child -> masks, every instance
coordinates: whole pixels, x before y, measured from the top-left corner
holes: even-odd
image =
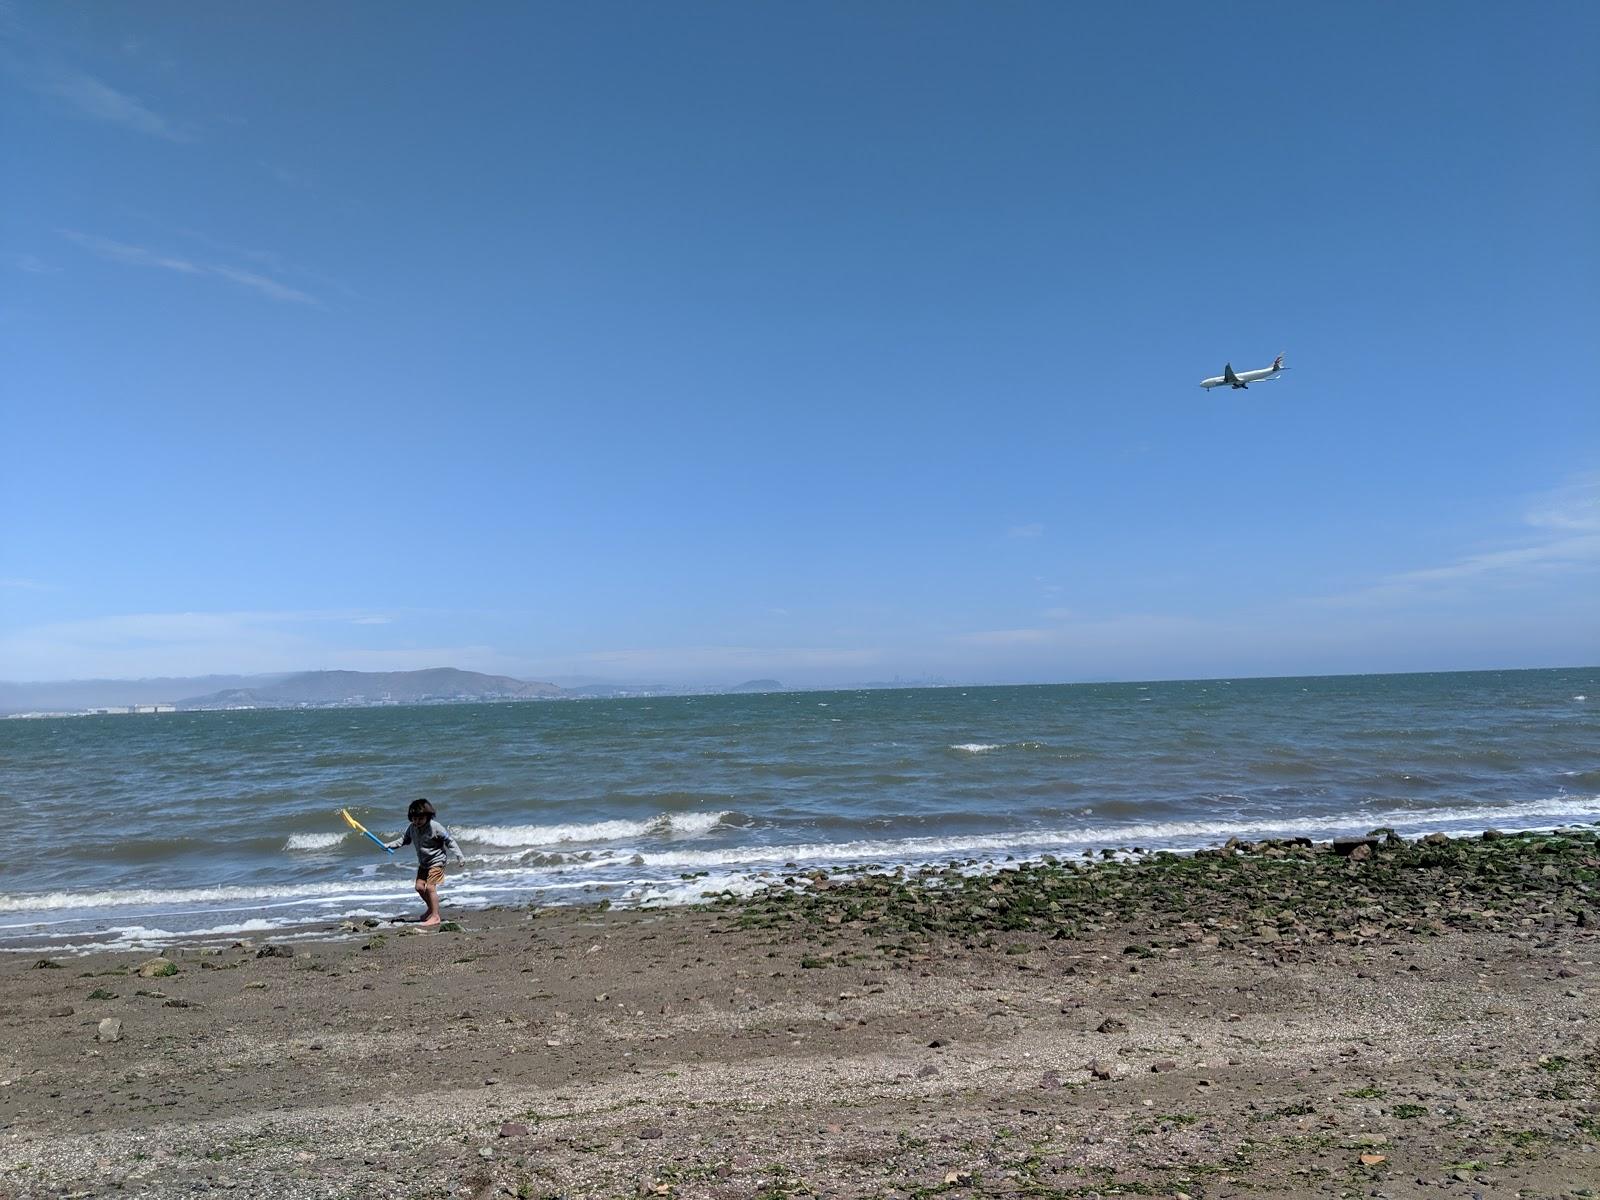
[[[389,849],[397,849],[406,844],[414,844],[418,862],[414,888],[424,900],[427,909],[417,923],[424,926],[437,926],[441,920],[437,890],[443,881],[447,850],[453,850],[461,862],[465,863],[465,857],[458,844],[442,824],[434,820],[437,811],[425,797],[412,801],[408,808],[409,827],[401,838],[385,844]]]

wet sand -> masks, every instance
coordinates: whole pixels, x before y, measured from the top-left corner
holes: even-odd
[[[0,961],[0,1195],[439,1197],[667,1196],[749,1200],[810,1196],[1575,1196],[1600,1194],[1600,852],[1593,832],[1406,844],[1383,836],[1359,848],[1268,843],[1190,859],[1161,856],[1098,864],[1045,863],[978,879],[945,872],[857,879],[797,878],[796,891],[698,909],[453,912],[460,930],[362,929],[332,939],[173,949],[170,968],[127,953]]]

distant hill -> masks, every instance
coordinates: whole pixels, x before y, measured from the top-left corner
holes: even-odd
[[[47,682],[0,682],[0,712],[55,711],[78,711],[95,708],[175,704],[180,696],[210,690],[268,686],[282,679],[282,674],[269,675],[219,675],[177,678],[156,678],[132,680],[100,679]]]
[[[330,706],[557,698],[567,694],[556,685],[447,668],[438,668],[415,671],[395,672],[317,671],[294,674],[270,683],[226,689],[177,701],[183,709],[209,709],[248,706],[259,707]]]
[[[759,679],[745,682],[728,689],[732,693],[760,693],[777,692],[786,690],[781,682],[771,679]]]

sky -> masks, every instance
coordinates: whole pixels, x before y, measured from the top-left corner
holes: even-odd
[[[1591,3],[1107,4],[925,0],[474,5],[3,2],[0,37],[0,679],[39,680],[449,666],[536,679],[815,685],[907,678],[979,683],[1587,665],[1600,661],[1600,7]],[[1279,382],[1205,392],[1202,377],[1266,365],[1281,351],[1290,369]]]

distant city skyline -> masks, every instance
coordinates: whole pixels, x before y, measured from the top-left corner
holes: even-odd
[[[797,687],[931,676],[971,684],[1569,666],[1600,663],[1600,341],[1600,140],[1593,122],[1600,7],[1558,3],[1086,8],[1040,3],[596,4],[428,10],[383,6],[7,5],[0,9],[0,148],[16,179],[0,228],[0,351],[7,361],[0,486],[0,681],[452,668],[525,678],[722,686],[767,676]],[[1200,380],[1282,353],[1290,370],[1280,382],[1204,392]]]

